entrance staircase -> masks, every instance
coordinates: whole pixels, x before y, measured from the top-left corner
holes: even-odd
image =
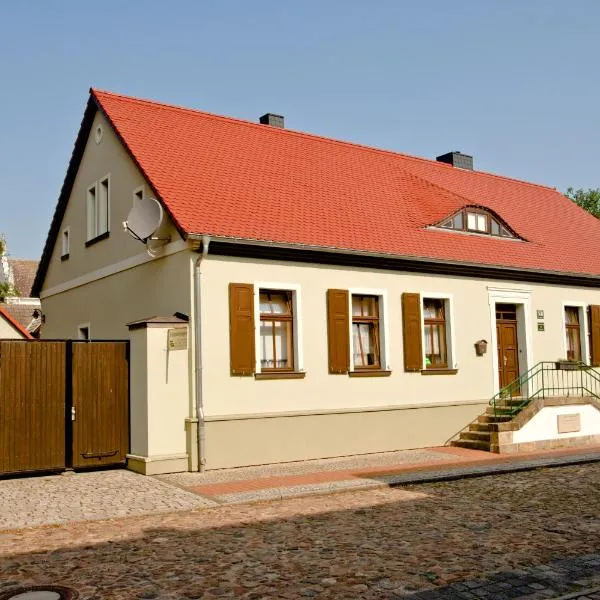
[[[491,399],[485,412],[458,434],[458,438],[449,442],[454,446],[499,453],[498,433],[502,425],[511,422],[533,401],[537,399],[568,397],[573,398],[593,398],[600,401],[600,374],[592,367],[582,362],[568,361],[549,362],[545,361],[537,364],[501,390]]]

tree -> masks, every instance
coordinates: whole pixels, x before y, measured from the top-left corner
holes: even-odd
[[[566,196],[573,201],[579,206],[596,217],[600,219],[600,188],[596,189],[591,189],[585,190],[581,189],[575,190],[571,187],[567,189]]]
[[[4,302],[7,297],[16,296],[20,295],[13,285],[6,281],[0,281],[0,302]]]

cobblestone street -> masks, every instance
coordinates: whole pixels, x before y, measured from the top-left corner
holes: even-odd
[[[463,598],[529,598],[556,598],[573,594],[572,598],[597,598],[595,590],[588,596],[574,593],[600,586],[600,464],[588,464],[389,489],[382,488],[243,505],[214,507],[169,513],[0,532],[0,591],[22,585],[64,585],[75,589],[83,599],[105,599],[280,598],[392,599],[412,596],[420,599]]]

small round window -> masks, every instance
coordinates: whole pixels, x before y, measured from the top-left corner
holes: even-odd
[[[103,129],[101,125],[98,125],[95,130],[95,140],[98,145],[101,141],[103,136]]]

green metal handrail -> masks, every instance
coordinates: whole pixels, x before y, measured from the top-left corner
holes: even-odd
[[[580,361],[542,361],[535,365],[493,396],[489,403],[493,408],[494,416],[515,416],[535,398],[545,398],[555,396],[590,396],[600,399],[600,374],[592,367]]]

